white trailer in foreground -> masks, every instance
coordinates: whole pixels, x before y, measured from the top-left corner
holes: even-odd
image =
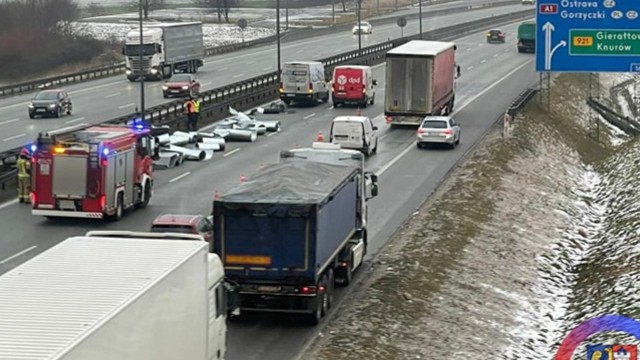
[[[223,267],[217,255],[208,252],[208,244],[200,235],[95,231],[83,236],[72,237],[0,277],[0,359],[49,360],[207,360],[224,358],[226,339],[226,304]]]

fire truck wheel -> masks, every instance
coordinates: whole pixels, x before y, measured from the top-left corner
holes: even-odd
[[[145,208],[148,204],[150,200],[152,194],[150,182],[148,180],[145,185],[143,197],[143,201],[137,204],[136,205],[137,208]]]
[[[115,213],[111,216],[111,218],[113,221],[117,221],[121,219],[123,214],[123,198],[122,193],[118,195],[118,196]]]

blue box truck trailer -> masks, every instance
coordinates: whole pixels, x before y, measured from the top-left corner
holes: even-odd
[[[353,268],[362,262],[366,245],[363,235],[363,203],[377,193],[377,187],[370,195],[364,190],[363,181],[376,175],[363,174],[364,161],[359,162],[332,163],[312,161],[286,161],[264,167],[246,181],[214,201],[214,250],[222,259],[228,281],[237,284],[235,297],[241,312],[254,311],[299,313],[306,315],[312,324],[317,324],[331,306],[334,284],[345,283],[335,277],[345,277],[348,269],[349,281]],[[352,262],[355,249],[359,255],[358,264]],[[348,151],[358,157],[363,155],[355,151]]]

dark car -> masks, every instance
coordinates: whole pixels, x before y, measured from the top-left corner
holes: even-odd
[[[171,78],[166,81],[162,88],[163,90],[163,97],[166,98],[173,96],[194,96],[199,93],[200,89],[200,83],[194,75],[190,74],[174,74]]]
[[[207,242],[212,243],[213,230],[212,217],[205,217],[201,215],[185,215],[167,214],[158,216],[153,222],[151,228],[151,232],[167,232],[191,234],[200,234]]]
[[[498,42],[501,43],[505,43],[506,33],[499,29],[492,29],[487,32],[486,37],[488,43]]]
[[[70,115],[72,111],[72,102],[66,90],[60,89],[55,90],[51,89],[49,90],[40,91],[31,101],[28,107],[29,117],[33,119],[36,115],[61,117],[65,113]]]

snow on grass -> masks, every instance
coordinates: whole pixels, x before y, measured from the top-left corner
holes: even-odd
[[[123,41],[127,32],[138,27],[137,23],[126,23],[128,22],[116,23],[79,22],[74,24],[77,34],[82,35],[88,35],[100,40]],[[243,33],[239,27],[233,24],[203,24],[204,45],[208,48],[241,42]],[[249,41],[274,35],[276,32],[272,29],[257,27],[248,27],[244,29],[244,40]]]
[[[623,73],[600,73],[599,76],[599,81],[601,89],[606,89],[606,91],[612,87],[620,83],[633,77],[633,74]]]

